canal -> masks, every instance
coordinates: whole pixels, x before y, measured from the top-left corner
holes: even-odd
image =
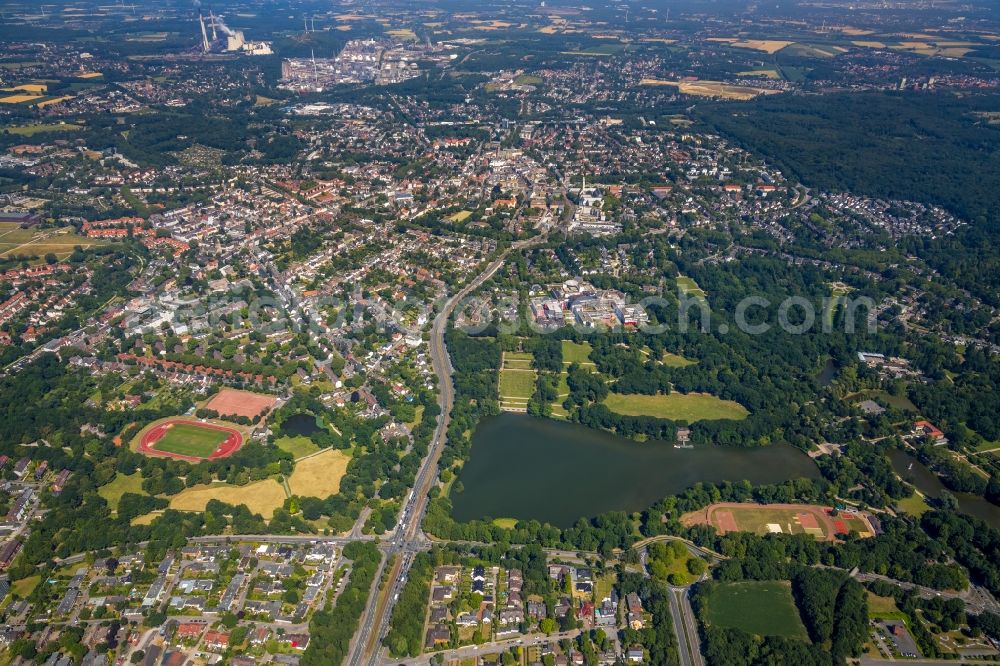
[[[453,517],[459,521],[489,518],[535,519],[561,527],[570,526],[582,517],[592,517],[611,510],[641,511],[667,495],[677,494],[697,483],[748,480],[754,485],[780,482],[800,477],[819,478],[820,474],[812,460],[800,450],[784,445],[743,449],[701,446],[690,449],[675,449],[672,444],[658,441],[635,442],[611,433],[574,424],[510,413],[484,419],[474,433],[470,459],[458,475],[464,489],[452,493]]]
[[[949,491],[934,472],[921,463],[917,458],[904,451],[896,449],[890,449],[887,454],[894,470],[905,481],[912,484],[926,496],[932,498],[940,498],[943,492],[948,492],[956,498],[959,512],[981,519],[996,528],[1000,529],[1000,507],[977,495],[961,492]]]

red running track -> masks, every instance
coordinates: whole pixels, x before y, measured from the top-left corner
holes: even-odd
[[[205,460],[214,460],[230,456],[242,446],[243,440],[242,434],[233,428],[187,419],[171,419],[152,428],[143,435],[139,442],[138,451],[146,455],[173,458],[195,463]],[[184,424],[202,428],[216,430],[229,433],[227,439],[222,442],[211,455],[205,458],[158,450],[154,448],[155,444],[162,439],[172,424]]]

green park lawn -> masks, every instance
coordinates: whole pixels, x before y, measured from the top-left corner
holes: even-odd
[[[750,413],[741,405],[733,401],[723,400],[713,395],[696,393],[686,394],[676,393],[652,395],[610,393],[603,403],[610,409],[619,414],[631,416],[647,416],[675,420],[683,420],[690,423],[701,420],[711,420],[728,419],[739,420],[744,418]]]
[[[896,501],[897,507],[902,511],[908,514],[916,517],[920,517],[926,512],[930,510],[930,507],[924,499],[924,498],[915,493],[909,497]]]
[[[562,340],[562,355],[564,364],[578,363],[582,365],[594,365],[590,359],[590,355],[592,348],[588,342],[578,343]]]
[[[275,440],[275,444],[281,449],[291,454],[296,460],[318,452],[321,449],[306,436],[286,436]]]
[[[505,369],[500,371],[499,387],[501,400],[514,398],[515,399],[527,400],[534,393],[536,381],[536,374],[535,370]]]
[[[112,481],[102,486],[97,489],[99,495],[106,500],[110,508],[116,512],[121,496],[126,493],[145,494],[142,488],[142,475],[138,471],[130,475],[126,475],[118,473]]]
[[[719,584],[708,599],[707,621],[715,626],[735,628],[760,636],[780,636],[792,639],[809,640],[792,597],[789,581],[744,581]]]
[[[208,458],[230,434],[224,431],[182,423],[174,423],[162,438],[152,447],[158,451],[190,456]]]

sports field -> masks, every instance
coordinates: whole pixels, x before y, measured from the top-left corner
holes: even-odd
[[[288,485],[292,494],[304,497],[316,497],[324,499],[339,492],[341,480],[346,472],[350,457],[340,450],[334,449],[328,449],[322,452],[296,462],[293,472],[288,478]]]
[[[227,438],[229,434],[224,431],[206,428],[186,423],[176,423],[171,425],[160,438],[152,444],[153,448],[158,451],[202,458],[209,457]]]
[[[232,415],[243,416],[251,419],[266,410],[269,411],[276,401],[276,396],[227,388],[223,388],[205,403],[205,408],[213,410],[221,415]]]
[[[733,401],[723,400],[713,395],[696,393],[684,394],[676,393],[652,395],[609,393],[603,404],[618,414],[633,416],[647,416],[675,420],[683,420],[691,423],[702,420],[716,420],[725,419],[742,420],[750,413],[741,405]]]
[[[749,503],[718,503],[681,517],[681,522],[688,526],[699,524],[712,525],[719,533],[736,532],[751,532],[761,535],[770,533],[793,534],[809,534],[820,540],[833,541],[837,535],[845,535],[855,530],[862,538],[874,535],[862,514],[841,513],[834,517],[831,508],[805,504],[775,504],[765,505]]]
[[[808,636],[792,597],[789,581],[743,581],[718,584],[708,599],[706,618],[709,623],[721,627],[735,628],[761,636],[781,636],[786,638],[808,641]]]
[[[76,246],[88,247],[105,243],[99,239],[93,239],[78,235],[70,227],[55,229],[22,229],[17,222],[2,222],[0,226],[0,257],[22,256],[43,258],[47,253],[53,253],[60,259],[64,259],[70,255]]]
[[[243,442],[243,435],[234,428],[205,422],[183,419],[166,419],[153,425],[140,435],[137,450],[146,455],[173,457],[193,462],[206,459],[216,459],[226,457],[238,450]]]
[[[528,401],[535,390],[536,378],[536,372],[532,367],[533,356],[529,353],[504,352],[502,362],[499,379],[499,397],[502,409],[509,411],[526,411]]]

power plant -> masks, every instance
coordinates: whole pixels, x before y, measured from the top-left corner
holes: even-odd
[[[243,31],[230,29],[225,23],[221,17],[217,17],[214,12],[210,11],[207,28],[204,14],[200,10],[198,18],[200,28],[201,48],[202,53],[235,53],[239,52],[251,55],[268,55],[272,54],[270,43],[262,41],[246,41]],[[209,40],[209,29],[211,33],[211,40]]]

